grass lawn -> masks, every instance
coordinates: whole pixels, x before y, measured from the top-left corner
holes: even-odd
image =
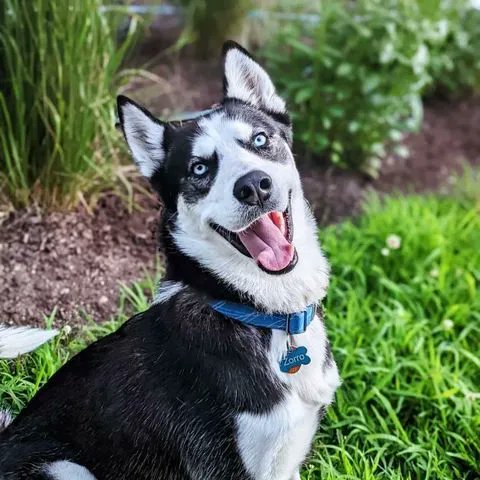
[[[372,198],[365,214],[355,223],[348,222],[320,231],[319,236],[332,264],[332,282],[325,305],[328,326],[335,356],[341,369],[343,384],[320,430],[314,451],[302,474],[303,480],[354,479],[479,479],[480,475],[480,200],[472,188],[470,193],[451,198],[425,197],[391,198],[382,203]],[[123,312],[128,301],[136,309],[144,309],[148,303],[141,287],[152,288],[152,280],[122,293],[118,318],[105,325],[89,327],[77,335],[67,334],[31,355],[9,362],[0,362],[0,404],[16,412],[66,359],[96,337],[106,334],[126,318]]]

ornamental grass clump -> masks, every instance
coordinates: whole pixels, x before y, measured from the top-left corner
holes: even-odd
[[[4,0],[0,5],[0,183],[3,200],[7,199],[16,206],[23,206],[34,201],[46,206],[69,206],[77,201],[79,194],[99,187],[109,180],[107,164],[112,165],[111,153],[117,140],[114,129],[115,118],[113,109],[117,75],[123,58],[132,40],[133,25],[122,45],[117,45],[115,29],[100,10],[101,0],[64,1],[54,2],[50,0]]]

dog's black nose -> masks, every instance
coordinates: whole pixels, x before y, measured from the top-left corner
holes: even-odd
[[[238,179],[234,186],[234,196],[242,203],[250,205],[257,205],[261,206],[271,195],[272,183],[271,177],[262,171],[255,170],[248,173]]]

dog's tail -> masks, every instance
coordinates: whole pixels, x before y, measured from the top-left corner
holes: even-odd
[[[30,352],[51,339],[58,334],[58,330],[44,330],[36,328],[26,327],[8,327],[0,325],[0,358],[7,359],[16,357],[19,355]]]
[[[0,410],[0,433],[6,429],[10,424],[13,420],[13,418],[11,414],[6,410]]]
[[[44,330],[36,328],[26,327],[8,327],[0,325],[0,359],[8,359],[17,357],[19,355],[30,352],[54,337],[58,334],[58,330]],[[5,410],[0,410],[0,434],[14,420],[9,412]]]

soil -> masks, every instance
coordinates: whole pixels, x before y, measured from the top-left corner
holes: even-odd
[[[96,321],[106,320],[116,312],[120,284],[128,284],[145,277],[145,271],[153,272],[156,258],[155,228],[158,220],[158,203],[153,196],[137,193],[135,200],[140,208],[130,212],[120,198],[106,192],[91,215],[81,207],[70,213],[43,213],[33,208],[11,212],[0,217],[0,323],[43,325],[43,317],[57,307],[55,325],[82,323],[88,314]],[[480,164],[480,137],[477,130],[480,123],[480,98],[469,98],[454,102],[434,101],[425,106],[425,119],[421,132],[407,137],[404,142],[411,154],[405,159],[390,157],[385,161],[378,179],[372,180],[360,174],[325,166],[308,166],[298,159],[306,194],[320,223],[324,225],[358,213],[366,192],[372,189],[382,193],[435,191],[448,187],[453,175],[461,171],[464,163]],[[220,99],[221,85],[218,64],[178,57],[153,68],[158,77],[157,81],[139,80],[131,84],[126,93],[164,116],[170,116],[182,111],[192,111],[208,107]]]
[[[0,323],[44,325],[44,316],[49,315],[56,306],[55,326],[67,324],[73,325],[83,322],[90,314],[96,321],[108,319],[117,309],[120,283],[128,284],[145,276],[145,270],[153,272],[156,253],[155,229],[158,215],[158,202],[152,197],[144,195],[135,199],[142,210],[129,212],[120,198],[110,193],[101,198],[92,215],[81,208],[69,213],[44,213],[33,208],[14,212],[4,217],[0,222]]]

